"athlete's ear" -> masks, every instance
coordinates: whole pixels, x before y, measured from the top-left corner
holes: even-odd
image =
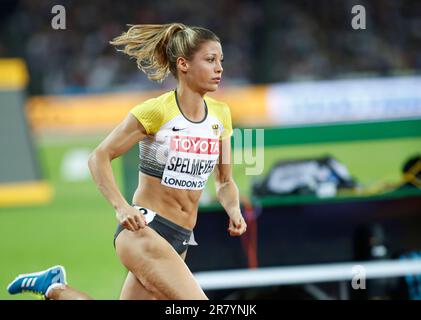
[[[189,67],[187,59],[186,59],[183,57],[178,57],[176,61],[177,69],[184,73],[186,73]]]

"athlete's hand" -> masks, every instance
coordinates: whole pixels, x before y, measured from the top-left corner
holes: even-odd
[[[147,224],[144,215],[137,209],[133,207],[128,205],[122,209],[116,211],[116,217],[119,223],[120,224],[125,228],[130,231],[136,231],[140,229],[145,227]]]
[[[228,230],[230,235],[233,236],[239,236],[243,234],[246,230],[247,229],[247,225],[240,211],[237,211],[239,212],[235,214],[230,216],[229,222],[229,226]]]

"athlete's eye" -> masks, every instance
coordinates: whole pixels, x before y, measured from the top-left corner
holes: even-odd
[[[210,62],[214,62],[215,60],[215,58],[208,58],[207,61]]]

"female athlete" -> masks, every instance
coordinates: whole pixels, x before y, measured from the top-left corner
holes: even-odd
[[[114,39],[111,44],[121,47],[120,51],[135,59],[139,68],[153,81],[163,81],[170,72],[177,81],[176,89],[141,103],[133,108],[126,117],[99,145],[90,156],[89,167],[94,181],[103,195],[114,208],[118,225],[114,238],[115,250],[122,263],[129,271],[120,295],[120,299],[208,299],[184,261],[188,246],[196,244],[193,233],[197,218],[199,199],[210,174],[215,171],[216,195],[229,217],[229,232],[231,236],[239,236],[247,230],[240,208],[238,189],[232,177],[230,137],[232,133],[231,115],[228,105],[206,96],[208,92],[217,91],[223,72],[223,54],[220,40],[214,33],[204,28],[189,26],[179,23],[159,25],[134,25],[126,32]],[[89,299],[89,296],[66,285],[64,267],[56,266],[41,272],[18,276],[9,286],[9,293],[19,293],[23,291],[37,292],[49,299]],[[112,161],[139,143],[139,182],[130,205],[125,199],[116,185],[111,166]]]

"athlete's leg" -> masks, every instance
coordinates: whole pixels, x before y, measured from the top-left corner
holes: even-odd
[[[51,288],[46,296],[47,299],[58,300],[94,300],[90,296],[67,285],[62,285]]]
[[[156,300],[157,298],[150,291],[146,289],[133,273],[129,271],[122,289],[120,297],[120,300]],[[179,255],[184,261],[186,256],[187,250]]]
[[[126,267],[149,292],[158,299],[180,299],[184,300],[197,299],[208,299],[183,260],[165,239],[164,239],[152,229],[147,227],[138,231],[134,232],[123,230],[116,239],[116,250],[119,257],[122,262]]]
[[[148,290],[141,283],[132,272],[129,271],[123,286],[120,296],[120,300],[156,300],[155,296]]]

